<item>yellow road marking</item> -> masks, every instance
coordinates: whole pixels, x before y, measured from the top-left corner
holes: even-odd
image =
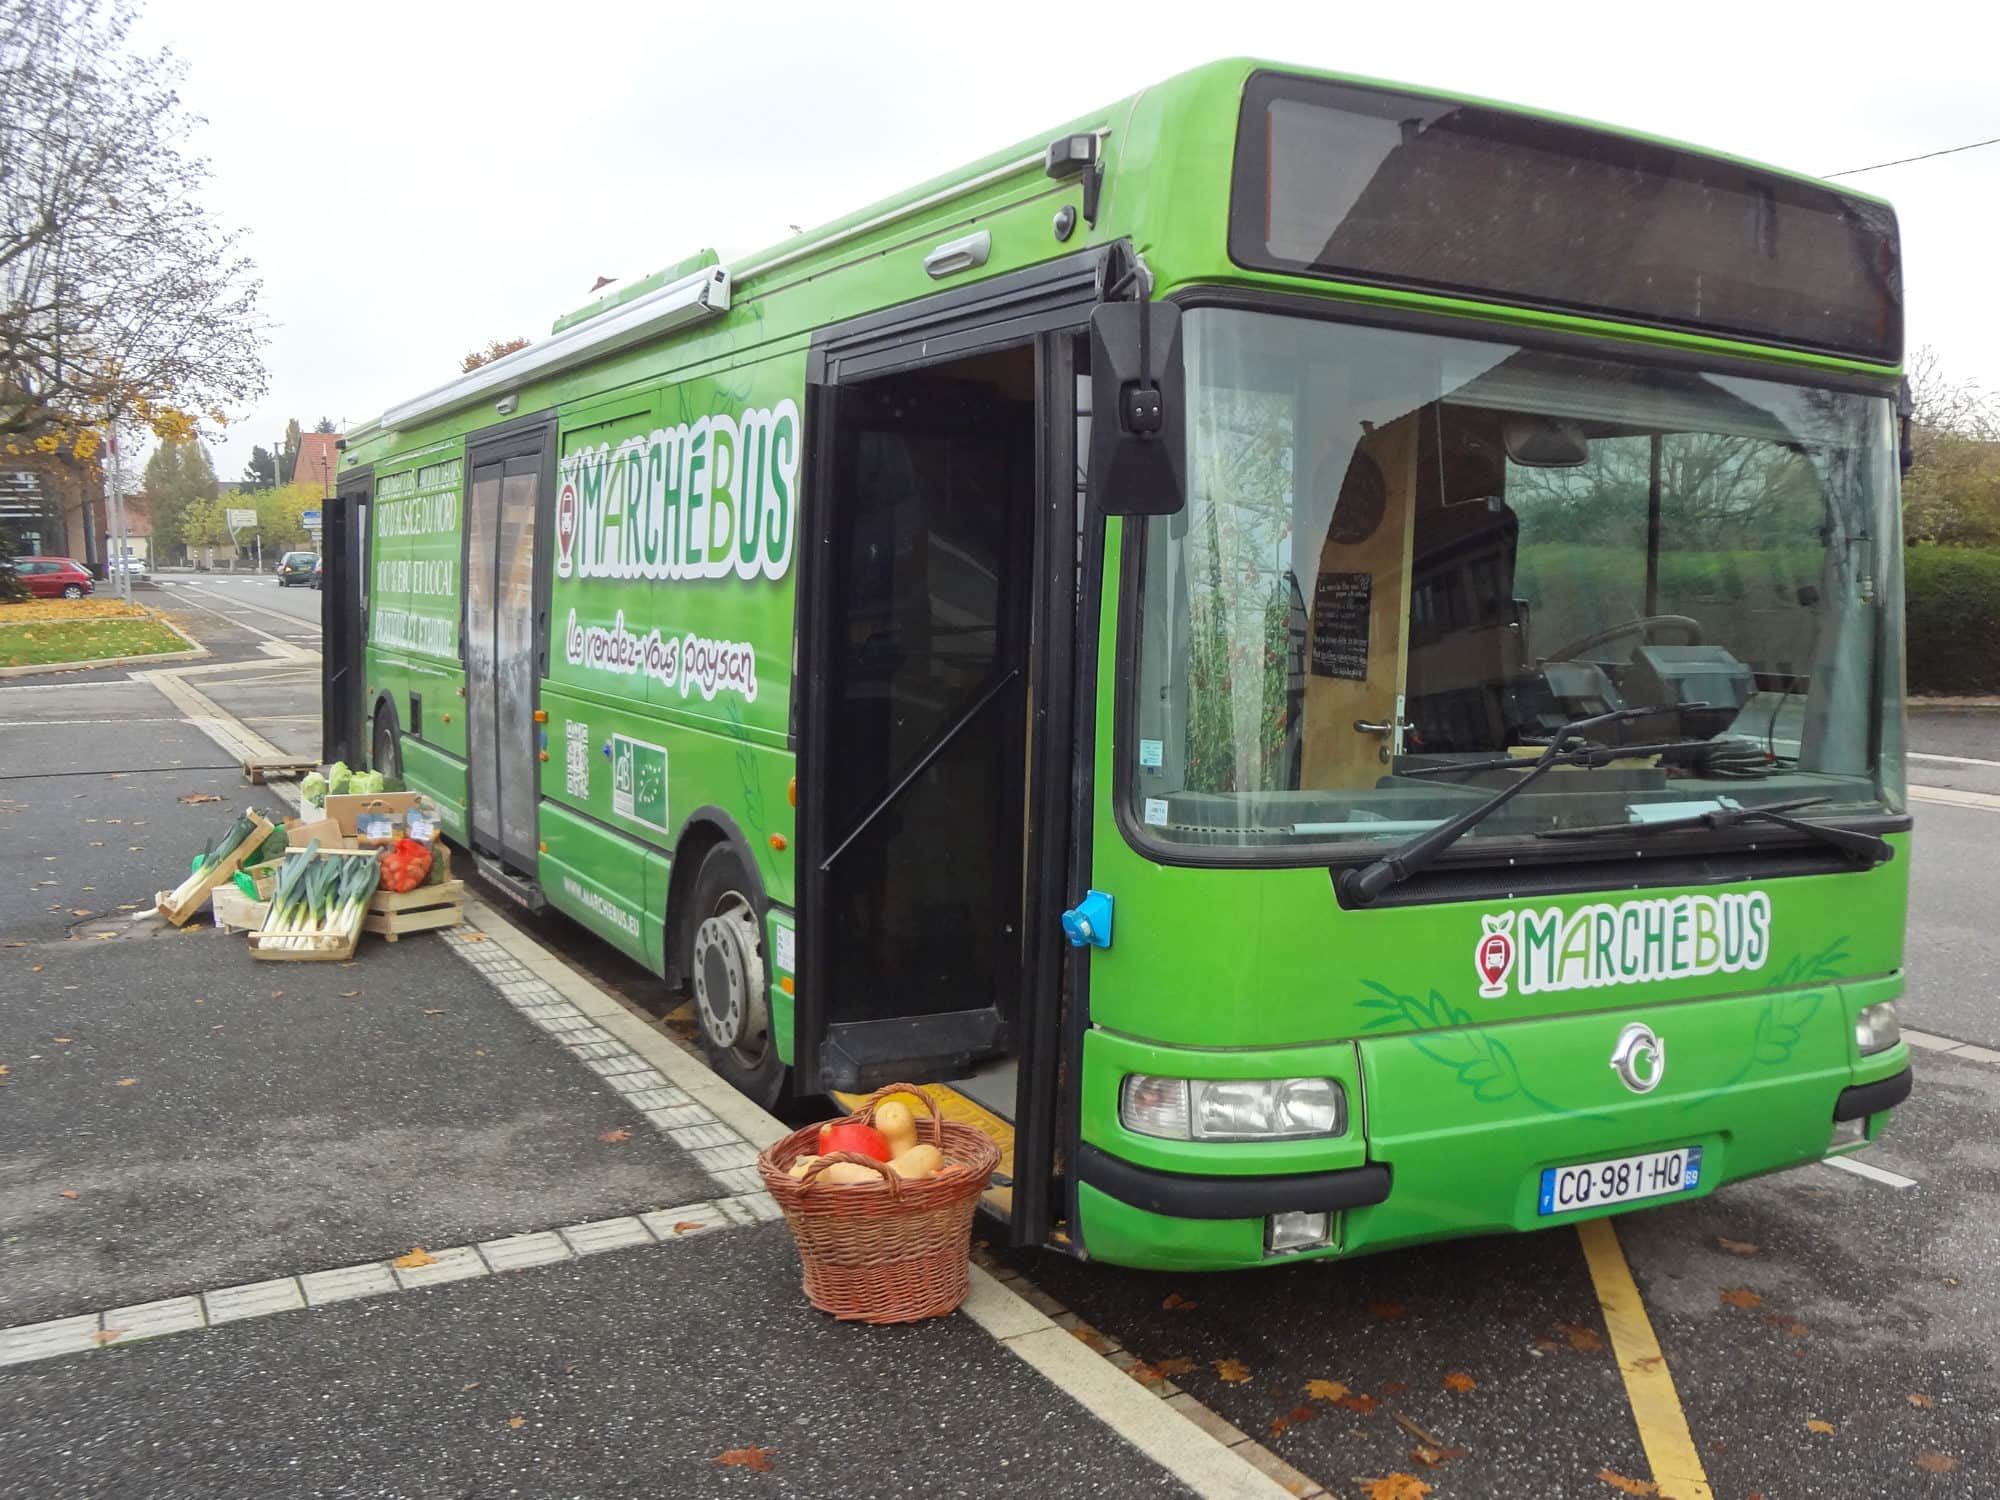
[[[1010,1123],[989,1111],[972,1099],[943,1084],[926,1084],[926,1089],[936,1101],[940,1115],[945,1121],[969,1125],[986,1135],[1000,1147],[1001,1156],[997,1172],[1011,1180],[1013,1175],[1015,1130]],[[1011,1186],[993,1185],[981,1196],[987,1206],[1004,1217],[1011,1217],[1013,1194]],[[836,1092],[832,1096],[848,1110],[856,1109],[868,1096]],[[912,1101],[912,1107],[920,1121],[926,1117],[921,1105]]]
[[[1696,1448],[1669,1369],[1609,1218],[1579,1222],[1577,1229],[1623,1378],[1629,1404],[1661,1500],[1713,1500],[1713,1492]]]

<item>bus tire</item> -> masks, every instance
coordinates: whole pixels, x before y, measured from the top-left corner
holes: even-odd
[[[399,734],[393,708],[384,703],[375,710],[372,727],[370,767],[386,776],[401,777]]]
[[[683,950],[679,960],[692,997],[700,1042],[711,1067],[728,1083],[767,1110],[776,1106],[785,1096],[788,1070],[779,1055],[772,1024],[761,912],[756,884],[733,847],[722,841],[703,854],[692,888],[688,919],[681,925]]]

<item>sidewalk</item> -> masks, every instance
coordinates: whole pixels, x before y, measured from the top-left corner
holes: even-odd
[[[224,753],[147,682],[103,682],[87,694],[0,695],[0,991],[0,1473],[23,1494],[173,1496],[855,1494],[1282,1494],[1245,1462],[983,1274],[965,1312],[922,1326],[877,1329],[834,1323],[803,1301],[794,1250],[748,1163],[781,1129],[644,1021],[477,905],[464,930],[361,948],[353,965],[253,962],[241,937],[129,917],[240,806],[279,810],[270,788],[245,788]]]

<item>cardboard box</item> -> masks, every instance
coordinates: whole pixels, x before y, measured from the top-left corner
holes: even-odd
[[[357,835],[357,819],[363,811],[383,811],[399,816],[417,804],[421,797],[420,793],[404,791],[356,795],[329,795],[325,798],[323,816],[337,823],[342,835],[351,839]]]
[[[286,819],[283,825],[286,831],[289,847],[301,849],[317,838],[324,848],[353,848],[352,841],[345,836],[337,820],[329,816],[311,820],[296,818]]]

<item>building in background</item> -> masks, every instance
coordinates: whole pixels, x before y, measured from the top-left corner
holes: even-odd
[[[338,453],[337,448],[338,434],[307,432],[300,435],[300,445],[292,472],[285,480],[290,483],[311,483],[319,485],[327,497],[332,497],[337,469]]]

